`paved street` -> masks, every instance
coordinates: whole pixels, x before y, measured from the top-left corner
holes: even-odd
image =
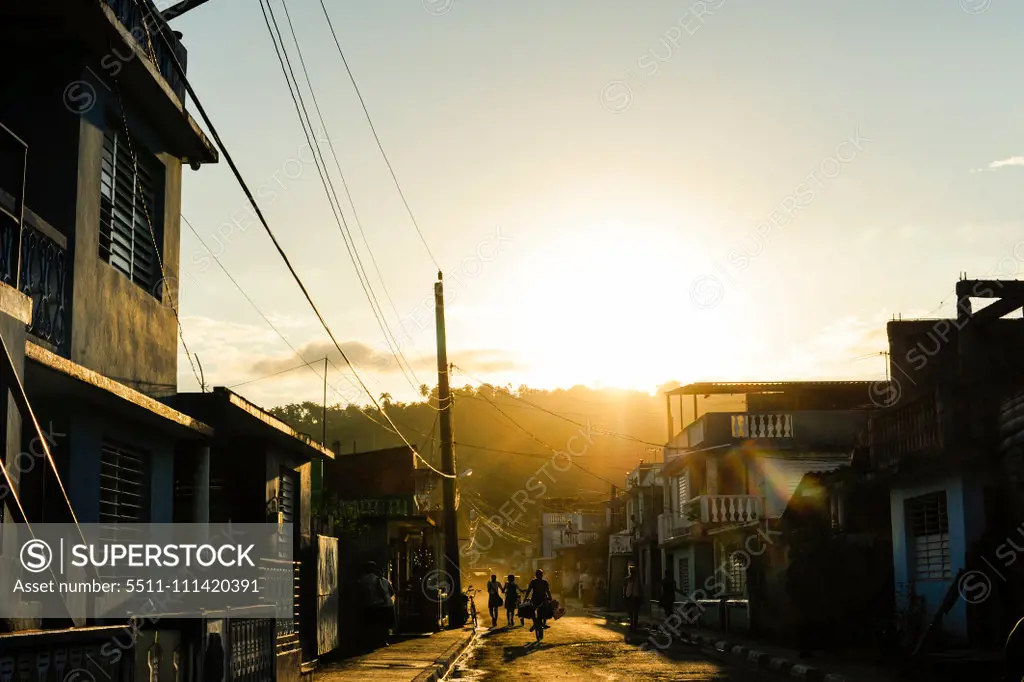
[[[640,651],[638,645],[625,643],[625,628],[588,615],[572,615],[552,622],[541,644],[536,645],[527,620],[526,627],[500,628],[482,633],[447,679],[483,682],[514,679],[571,681],[680,680],[710,680],[718,682],[765,682],[779,679],[757,671],[710,659],[695,649],[683,646],[668,654],[654,654]]]

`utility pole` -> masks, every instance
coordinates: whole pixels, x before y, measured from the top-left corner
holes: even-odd
[[[449,627],[463,627],[467,617],[462,600],[461,573],[459,558],[457,517],[455,505],[456,497],[456,469],[452,435],[451,400],[449,380],[449,367],[447,359],[442,272],[438,271],[438,281],[434,284],[437,344],[439,423],[441,446],[441,470],[445,475],[442,482],[443,504],[443,526],[445,563],[443,570],[451,577],[452,587],[448,603]]]
[[[327,383],[328,363],[328,359],[325,355],[324,362],[325,368],[323,388],[323,401],[322,424],[322,445],[326,447],[327,419]]]

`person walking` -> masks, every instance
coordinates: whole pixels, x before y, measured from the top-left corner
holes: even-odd
[[[520,587],[515,581],[515,576],[509,573],[505,586],[504,584],[505,603],[508,627],[513,627],[517,609],[521,600],[521,591]]]
[[[497,576],[492,574],[491,579],[487,584],[488,600],[488,605],[489,611],[492,621],[492,628],[496,628],[497,624],[499,609],[502,605],[503,601],[500,593],[504,592],[504,589],[497,579]]]
[[[629,630],[634,633],[637,629],[639,620],[639,614],[642,598],[641,583],[634,564],[630,563],[627,568],[627,575],[624,582],[623,593],[630,620]]]
[[[372,649],[383,646],[389,646],[387,639],[394,622],[394,592],[390,581],[379,573],[376,563],[369,560],[364,566],[364,573],[358,582],[362,609],[361,619],[364,626],[367,648]]]
[[[583,607],[587,608],[591,606],[593,585],[593,580],[589,572],[585,570],[580,578],[580,599]]]
[[[661,592],[659,605],[663,611],[666,619],[674,609],[676,585],[671,569],[666,569],[664,578],[661,583]]]
[[[543,630],[549,627],[546,623],[547,615],[547,610],[552,600],[551,590],[548,581],[544,579],[544,570],[538,569],[535,574],[535,579],[529,584],[524,598],[532,603],[534,610],[533,619],[534,623],[530,630],[535,633],[538,643],[543,637]]]

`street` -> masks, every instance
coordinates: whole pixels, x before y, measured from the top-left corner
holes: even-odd
[[[499,627],[482,633],[446,679],[479,682],[516,679],[571,681],[576,680],[600,681],[639,680],[705,680],[739,682],[754,682],[778,679],[752,669],[742,668],[712,659],[696,649],[684,645],[666,653],[645,653],[637,645],[624,642],[625,627],[602,619],[577,613],[552,622],[539,646],[535,642],[533,633],[529,632],[530,621],[522,628],[517,621],[513,629]],[[482,614],[480,625],[490,625],[486,614]]]

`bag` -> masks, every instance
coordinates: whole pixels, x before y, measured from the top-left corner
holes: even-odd
[[[527,602],[520,605],[518,611],[518,617],[522,619],[533,619],[535,607],[532,603]]]
[[[548,619],[552,618],[554,614],[553,602],[548,601],[541,605],[539,613],[540,617],[544,619]]]

